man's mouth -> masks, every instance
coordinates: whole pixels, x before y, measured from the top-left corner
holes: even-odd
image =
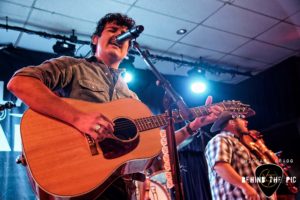
[[[109,44],[113,45],[119,48],[121,48],[121,45],[117,43],[115,38],[112,38],[109,42]]]

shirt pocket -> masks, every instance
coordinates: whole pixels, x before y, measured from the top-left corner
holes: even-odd
[[[105,92],[106,90],[106,88],[102,85],[98,83],[93,82],[93,81],[81,79],[81,80],[78,81],[79,84],[82,89],[86,89],[94,92]]]

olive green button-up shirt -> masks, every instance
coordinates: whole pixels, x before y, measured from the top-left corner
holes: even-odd
[[[40,65],[25,67],[17,71],[14,76],[16,75],[33,77],[40,80],[49,88],[53,91],[57,91],[61,96],[93,102],[100,102],[98,103],[108,102],[116,99],[125,98],[133,98],[138,99],[137,95],[129,89],[126,83],[121,76],[121,71],[108,67],[103,63],[98,61],[93,57],[89,59],[79,59],[71,57],[64,56],[46,61]]]

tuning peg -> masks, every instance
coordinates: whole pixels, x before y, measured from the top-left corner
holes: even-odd
[[[277,157],[281,158],[283,151],[279,151],[275,153]]]
[[[288,170],[292,167],[290,165],[286,165],[287,170]]]

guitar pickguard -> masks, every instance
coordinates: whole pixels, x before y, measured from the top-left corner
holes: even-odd
[[[124,155],[132,151],[138,146],[139,140],[139,135],[136,139],[130,142],[126,142],[126,143],[116,140],[108,138],[98,143],[103,153],[104,158],[109,159],[113,159]]]

